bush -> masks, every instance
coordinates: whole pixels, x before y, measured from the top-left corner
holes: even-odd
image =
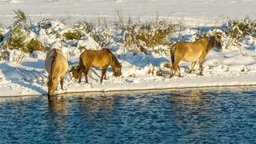
[[[13,24],[13,27],[18,27],[23,28],[27,30],[29,30],[31,28],[31,24],[28,24],[27,21],[27,17],[25,13],[19,9],[16,11],[14,9],[15,17],[14,16],[15,20]]]
[[[9,60],[10,54],[10,52],[9,51],[5,49],[4,51],[3,48],[0,52],[0,61],[3,60]]]
[[[227,25],[227,34],[233,39],[239,40],[243,38],[245,35],[249,35],[254,34],[256,33],[256,28],[255,30],[256,25],[256,21],[254,19],[254,21],[252,20],[248,17],[245,18],[239,21],[230,21]]]
[[[7,40],[4,45],[4,48],[7,48],[11,50],[16,49],[20,50],[24,49],[25,45],[25,40],[27,35],[25,31],[18,27],[14,27],[14,28],[10,34]]]
[[[104,29],[100,29],[93,31],[93,34],[92,32],[91,36],[101,47],[106,47],[113,41],[114,41],[112,37],[112,32],[108,29],[106,29],[102,28]]]
[[[37,50],[45,52],[46,50],[46,49],[43,44],[39,41],[34,39],[33,37],[28,44],[27,44],[25,49],[23,49],[24,52],[28,52],[32,53],[32,52]]]
[[[92,33],[92,32],[94,28],[93,24],[91,23],[89,23],[85,21],[80,21],[79,24],[79,29],[83,31],[84,31],[89,34]]]
[[[175,28],[175,25],[171,24],[169,24],[166,22],[159,22],[155,25],[151,23],[146,23],[141,25],[137,25],[129,26],[131,25],[126,26],[123,35],[123,42],[125,47],[129,50],[143,50],[146,48],[148,48],[160,45],[164,45],[166,42],[166,37],[173,32],[174,32]]]
[[[89,23],[85,21],[79,22],[79,28],[82,32],[86,33],[92,37],[101,47],[105,47],[111,43],[113,39],[112,38],[112,32],[108,28],[106,20],[103,21],[104,25],[97,29],[95,29],[92,23]],[[99,23],[101,26],[100,22],[101,23],[99,19]]]
[[[69,31],[64,33],[63,36],[64,36],[66,40],[81,39],[81,37],[85,36],[84,35],[80,30],[73,30],[71,31],[70,29]]]
[[[52,23],[49,19],[45,18],[43,18],[43,20],[37,23],[38,27],[44,29],[48,29],[52,27]]]

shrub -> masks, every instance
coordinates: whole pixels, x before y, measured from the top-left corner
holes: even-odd
[[[24,52],[28,52],[32,53],[32,52],[37,50],[45,52],[46,50],[46,49],[42,43],[40,41],[33,38],[30,40],[30,41],[23,50]]]
[[[49,19],[45,18],[43,18],[43,20],[37,23],[38,27],[44,29],[48,29],[52,27],[52,23]]]
[[[84,35],[81,31],[76,29],[77,30],[69,30],[69,31],[64,33],[63,36],[64,36],[66,40],[81,39],[81,37],[85,36]]]
[[[168,23],[164,21],[165,22],[159,22],[155,25],[154,25],[151,23],[147,23],[140,25],[126,26],[126,27],[123,34],[123,42],[125,47],[129,50],[137,50],[143,48],[148,48],[153,47],[159,45],[164,45],[166,41],[166,37],[173,32],[174,32],[175,28],[175,25],[171,24],[168,24]]]
[[[85,21],[80,21],[79,24],[79,29],[83,31],[84,31],[89,34],[92,33],[92,32],[94,28],[93,24],[91,23],[89,23]]]
[[[82,32],[86,33],[94,39],[101,47],[105,47],[111,43],[113,39],[112,38],[112,32],[108,28],[106,20],[104,18],[103,23],[105,25],[101,25],[101,23],[99,19],[98,21],[101,26],[102,27],[96,28],[98,29],[94,28],[94,27],[92,23],[89,23],[85,21],[79,22],[79,29],[81,32],[82,34]]]
[[[13,27],[18,27],[23,28],[27,30],[29,30],[31,28],[31,24],[28,24],[27,21],[28,20],[26,14],[22,11],[19,9],[16,11],[14,9],[15,17],[14,16],[15,20],[13,24]]]
[[[227,34],[233,39],[239,40],[245,36],[245,35],[249,35],[254,34],[256,33],[256,28],[255,30],[256,25],[256,21],[254,19],[254,21],[252,20],[248,17],[245,18],[239,21],[230,21],[227,25]]]
[[[25,40],[27,35],[25,31],[18,27],[14,27],[14,28],[10,34],[7,40],[4,45],[4,49],[5,48],[11,49],[9,50],[16,49],[20,50],[24,49],[25,45]]]
[[[0,52],[0,61],[3,60],[9,60],[10,54],[10,52],[9,51],[5,49],[4,51],[3,48]]]
[[[107,47],[107,45],[108,45],[113,41],[112,37],[112,33],[109,29],[105,29],[103,28],[104,29],[100,29],[93,31],[93,34],[92,32],[91,36],[101,47]]]

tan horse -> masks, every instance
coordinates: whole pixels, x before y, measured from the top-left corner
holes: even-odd
[[[100,79],[101,84],[103,82],[103,78],[106,79],[106,74],[107,68],[108,68],[110,64],[112,68],[114,73],[114,76],[119,76],[122,74],[121,71],[121,65],[116,58],[112,52],[108,49],[105,48],[101,50],[85,50],[80,56],[79,64],[76,68],[74,67],[70,70],[72,73],[73,77],[78,78],[79,78],[79,84],[81,81],[82,72],[84,72],[86,83],[88,83],[88,73],[91,66],[97,68],[102,68],[101,81]]]
[[[57,89],[58,79],[60,78],[61,89],[63,90],[63,86],[64,78],[68,69],[68,64],[66,59],[63,54],[61,50],[55,49],[51,49],[51,50],[47,52],[45,63],[45,68],[49,75],[48,76],[48,97],[54,94],[54,93]]]
[[[221,49],[221,33],[216,33],[215,36],[214,36],[207,38],[203,38],[199,39],[194,42],[179,42],[174,45],[170,50],[171,59],[172,65],[170,68],[170,77],[172,77],[173,76],[175,72],[173,71],[178,71],[178,76],[181,77],[179,64],[181,60],[182,61],[192,62],[191,68],[189,72],[190,74],[193,70],[197,60],[199,59],[199,75],[202,75],[203,69],[203,63],[209,51],[214,48]]]

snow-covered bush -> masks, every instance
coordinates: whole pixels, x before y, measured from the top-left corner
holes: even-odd
[[[111,43],[112,41],[113,43],[113,35],[112,31],[108,28],[106,23],[105,21],[104,27],[102,26],[97,28],[96,29],[92,23],[89,23],[85,21],[81,22],[79,22],[79,29],[82,30],[94,39],[101,47],[105,47]]]
[[[84,35],[80,30],[76,29],[72,30],[70,30],[64,33],[63,36],[64,36],[66,40],[70,40],[77,39],[75,40],[82,39],[80,38],[84,36]]]
[[[125,29],[123,35],[123,42],[125,47],[129,50],[135,50],[139,51],[154,47],[154,46],[163,45],[166,43],[166,39],[168,35],[175,31],[175,25],[168,23],[165,21],[160,21],[155,24],[151,23],[147,23],[138,25],[126,25],[124,29]]]
[[[15,17],[14,16],[15,20],[13,24],[14,27],[17,27],[25,29],[25,30],[29,30],[31,28],[31,24],[28,24],[27,19],[28,21],[28,19],[26,15],[22,10],[18,9],[16,12],[14,9]]]
[[[29,43],[28,43],[23,51],[26,52],[34,53],[33,52],[33,51],[37,51],[37,50],[45,52],[46,50],[45,46],[38,40],[33,38],[32,38]]]
[[[27,34],[25,30],[21,29],[21,28],[16,26],[16,28],[15,26],[13,30],[11,30],[11,31],[8,38],[7,37],[7,41],[5,42],[3,47],[6,48],[10,49],[10,50],[14,49],[23,50],[25,47],[25,42]]]
[[[101,47],[106,47],[114,41],[112,37],[113,34],[111,30],[109,29],[100,28],[100,29],[95,30],[91,36]]]
[[[5,37],[5,41],[3,43],[3,48],[11,50],[15,50],[14,49],[27,53],[31,53],[36,50],[45,51],[45,48],[41,42],[33,38],[29,38],[29,35],[36,35],[36,33],[33,28],[32,26],[27,24],[27,18],[24,12],[20,10],[16,10],[18,11],[14,11],[16,15],[14,18],[15,18],[15,20],[12,28],[9,29],[9,32],[6,33],[4,37]],[[21,61],[19,60],[14,60],[17,61]]]
[[[0,49],[0,61],[5,60],[9,60],[10,52],[8,50],[4,49]]]
[[[1,49],[0,52],[0,60],[10,61],[12,62],[21,63],[23,60],[25,56],[25,55],[22,51],[15,49],[11,50],[7,49]]]
[[[94,28],[93,24],[86,21],[81,21],[77,24],[79,25],[79,29],[83,31],[84,31],[89,34],[92,33],[92,32]]]
[[[255,35],[256,33],[256,21],[254,20],[252,20],[248,17],[245,18],[239,21],[235,20],[228,22],[227,27],[227,34],[233,39],[238,41],[242,39],[244,36],[249,35]]]

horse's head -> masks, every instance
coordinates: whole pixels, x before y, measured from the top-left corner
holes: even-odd
[[[223,49],[222,48],[222,33],[218,32],[216,33],[215,34],[214,39],[214,43],[213,47],[217,48],[219,50]]]
[[[122,74],[121,70],[122,66],[120,63],[119,65],[117,65],[114,67],[113,68],[114,74],[112,75],[117,77],[122,75]]]
[[[73,66],[70,71],[71,72],[73,77],[77,79],[78,79],[80,75],[78,69],[79,69],[78,66]]]
[[[57,89],[58,78],[56,77],[50,78],[49,76],[48,87],[48,96],[50,96],[54,94],[54,93]]]

